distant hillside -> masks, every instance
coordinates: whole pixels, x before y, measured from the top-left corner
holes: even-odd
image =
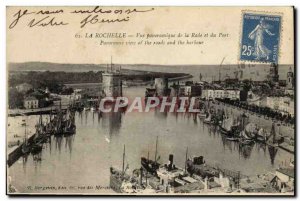
[[[9,63],[8,66],[9,71],[64,71],[68,72],[75,71],[104,71],[106,66],[105,65],[85,64],[62,64],[58,63],[40,62],[27,62],[23,63]]]
[[[122,73],[130,75],[143,74],[150,72],[178,73],[183,73],[193,75],[195,81],[199,80],[200,73],[204,80],[208,81],[211,80],[224,79],[227,77],[237,77],[241,79],[264,80],[269,73],[270,64],[257,64],[235,65],[222,65],[221,68],[219,64],[213,65],[161,65],[139,64],[113,64],[118,68],[120,65],[122,68]],[[8,70],[13,72],[30,71],[49,71],[53,72],[57,71],[72,72],[105,71],[108,64],[66,64],[43,62],[27,62],[23,63],[8,63]],[[280,79],[286,79],[286,75],[290,67],[294,70],[294,65],[279,65],[279,73]]]

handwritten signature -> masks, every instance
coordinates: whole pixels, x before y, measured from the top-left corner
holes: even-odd
[[[135,8],[123,9],[112,9],[102,8],[98,6],[91,9],[75,9],[68,13],[77,15],[90,14],[84,17],[80,22],[80,28],[82,28],[89,24],[106,23],[113,23],[128,22],[130,19],[130,15],[139,13],[143,13],[150,12],[154,10],[154,8],[148,9],[139,9]],[[30,11],[27,9],[24,10],[20,9],[13,15],[13,21],[9,25],[9,29],[12,29],[17,26],[18,23],[27,16],[32,16],[27,25],[29,28],[36,27],[45,27],[65,26],[69,24],[69,23],[63,20],[58,20],[59,15],[66,13],[63,9],[53,10],[48,10]],[[105,17],[102,16],[106,14],[110,14],[110,16]],[[111,17],[115,15],[118,17]]]

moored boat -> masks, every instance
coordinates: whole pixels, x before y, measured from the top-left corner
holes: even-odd
[[[158,142],[158,138],[157,136],[156,141],[155,157],[154,161],[149,159],[149,152],[148,153],[148,158],[142,157],[141,158],[141,164],[142,168],[143,168],[148,172],[153,175],[157,175],[157,170],[159,169],[160,165],[157,161],[158,161],[157,154]]]
[[[35,155],[36,154],[40,153],[42,151],[43,145],[42,143],[36,143],[32,145],[30,152]]]
[[[144,169],[148,172],[153,175],[156,175],[157,168],[158,170],[160,166],[160,164],[152,160],[148,159],[144,157],[141,157],[141,164]]]
[[[252,139],[239,138],[239,143],[240,141],[241,145],[250,145],[256,142]]]
[[[76,133],[75,117],[75,116],[74,112],[70,111],[67,111],[66,119],[65,124],[64,131],[63,131],[65,136],[72,135]]]
[[[205,112],[201,112],[197,114],[199,119],[203,119],[206,118],[207,114]]]
[[[125,167],[125,146],[124,144],[123,157],[122,170],[116,169],[118,168],[110,167],[110,188],[116,192],[119,193],[125,192],[123,188],[125,184],[126,183],[130,180],[130,176],[126,173],[127,168],[128,170],[128,164],[126,168]]]
[[[27,126],[25,121],[24,127],[25,125],[25,129],[24,138],[21,150],[23,154],[26,154],[30,152],[30,147],[28,141],[26,126]]]
[[[219,129],[222,134],[233,136],[238,129],[238,125],[239,126],[237,122],[232,118],[227,118],[222,120],[220,126],[219,124]]]
[[[208,116],[202,121],[207,124],[211,124],[212,122],[212,120],[211,113],[208,113]]]
[[[256,136],[256,140],[260,142],[266,142],[268,138],[268,136],[267,132],[264,128],[260,128]]]
[[[239,141],[239,138],[235,137],[227,137],[226,139],[230,141]]]

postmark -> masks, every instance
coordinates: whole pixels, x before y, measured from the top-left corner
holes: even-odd
[[[242,17],[242,29],[240,51],[240,60],[243,61],[260,62],[269,63],[273,63],[277,64],[279,57],[279,50],[281,29],[282,17],[279,15],[266,14],[262,14],[247,12],[243,12]]]

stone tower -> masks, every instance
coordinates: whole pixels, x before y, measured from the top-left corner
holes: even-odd
[[[108,68],[106,72],[102,74],[102,80],[104,96],[107,97],[114,97],[114,98],[123,96],[122,95],[122,81],[121,66],[117,72],[117,70],[113,70],[112,64],[111,63],[111,68],[109,72]]]
[[[168,78],[155,78],[155,82],[154,85],[156,90],[157,96],[166,96],[168,91]]]

